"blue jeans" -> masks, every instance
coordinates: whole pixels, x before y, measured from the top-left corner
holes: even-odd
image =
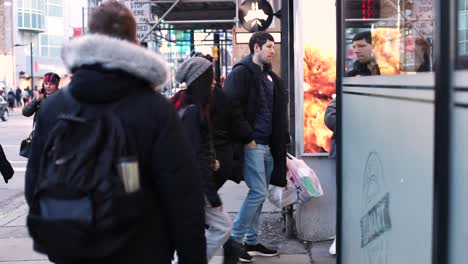
[[[250,245],[255,245],[258,243],[257,238],[257,233],[260,215],[262,210],[263,204],[268,194],[268,188],[274,164],[269,145],[257,144],[256,148],[244,147],[244,167],[243,171],[244,175],[244,179],[249,189],[247,196],[242,205],[240,210],[235,219],[233,225],[233,230],[231,234],[232,238],[239,242],[243,242]]]

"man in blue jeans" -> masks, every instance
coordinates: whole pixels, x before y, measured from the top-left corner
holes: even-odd
[[[250,54],[234,66],[233,70],[228,76],[224,84],[224,90],[232,108],[233,116],[239,119],[238,135],[234,137],[243,139],[235,147],[243,159],[243,175],[249,191],[239,213],[234,220],[231,237],[238,242],[243,242],[245,249],[240,258],[241,262],[252,262],[252,255],[273,256],[278,255],[277,250],[267,248],[258,242],[257,237],[258,224],[263,204],[267,196],[269,184],[280,186],[286,186],[286,144],[289,139],[289,135],[287,127],[287,107],[288,97],[280,79],[271,69],[271,63],[275,54],[273,37],[265,32],[258,32],[253,34],[249,42]]]

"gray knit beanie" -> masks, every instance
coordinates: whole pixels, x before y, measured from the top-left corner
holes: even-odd
[[[187,87],[201,75],[209,68],[212,67],[212,63],[205,58],[197,57],[191,57],[180,65],[176,73],[175,77],[177,82],[181,83],[185,82]]]

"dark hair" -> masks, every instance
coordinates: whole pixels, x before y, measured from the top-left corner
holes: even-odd
[[[93,8],[91,16],[88,26],[91,33],[96,33],[118,38],[130,41],[134,41],[136,38],[136,22],[134,17],[131,11],[124,5],[117,1],[113,0],[102,3],[100,6]]]
[[[57,74],[53,72],[49,72],[45,74],[44,75],[44,80],[42,84],[42,89],[44,86],[44,82],[50,82],[58,86],[60,82],[60,76]]]
[[[191,101],[189,103],[195,104],[199,106],[202,106],[208,103],[211,91],[211,86],[213,79],[214,75],[212,67],[210,67],[188,86],[187,90],[187,94]]]
[[[255,32],[251,37],[249,41],[249,46],[251,55],[252,54],[254,54],[254,48],[255,44],[257,44],[261,47],[269,40],[274,42],[274,39],[272,35],[266,32],[265,32],[259,31],[261,32]]]
[[[360,32],[356,34],[355,35],[352,40],[352,42],[353,42],[364,39],[367,43],[372,44],[372,36],[370,31],[366,31],[364,32]]]
[[[210,126],[210,116],[209,111],[210,107],[211,87],[214,75],[212,67],[210,67],[188,86],[186,90],[183,90],[177,93],[171,100],[174,105],[176,105],[176,102],[180,101],[180,107],[184,107],[189,105],[194,104],[198,106],[200,110],[200,115],[201,120]]]

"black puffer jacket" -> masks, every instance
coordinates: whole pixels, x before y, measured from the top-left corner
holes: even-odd
[[[368,64],[361,63],[359,60],[356,60],[353,64],[353,69],[345,73],[345,77],[365,76],[376,75],[380,75],[380,70],[377,64],[375,66],[375,70],[374,74],[368,67]]]
[[[157,263],[170,264],[175,249],[178,254],[180,264],[207,264],[206,251],[204,211],[204,200],[195,158],[185,135],[181,124],[171,104],[159,93],[155,91],[165,83],[169,75],[167,64],[152,52],[129,42],[93,34],[74,39],[64,47],[62,57],[66,66],[74,75],[69,87],[72,96],[80,102],[95,105],[121,101],[115,111],[123,124],[129,137],[133,139],[136,145],[142,184],[152,190],[152,199],[147,201],[150,208],[140,220],[135,234],[126,247],[106,259],[94,260],[64,260],[59,256],[51,256],[60,263]],[[58,114],[65,108],[63,91],[58,91],[42,103],[37,115],[36,133],[32,148],[32,154],[27,167],[25,193],[28,203],[31,203],[32,194],[36,185],[40,158],[48,133],[56,122]]]
[[[29,117],[35,114],[38,110],[40,106],[41,102],[37,101],[34,97],[31,102],[25,105],[22,110],[22,114],[27,117]],[[46,97],[42,98],[45,99],[45,98]]]
[[[240,129],[242,120],[237,116],[235,116],[229,104],[229,102],[223,90],[220,86],[217,86],[214,91],[211,106],[211,113],[213,128],[213,138],[216,155],[216,159],[220,162],[220,169],[214,173],[214,180],[218,190],[228,179],[238,183],[242,180],[241,173],[242,164],[239,164],[239,159],[234,158],[233,143],[236,142],[241,141],[242,137]],[[236,170],[236,174],[232,172]]]
[[[230,103],[234,116],[240,120],[238,127],[239,137],[241,139],[235,147],[235,156],[243,161],[243,145],[252,142],[255,125],[255,121],[260,105],[260,96],[261,82],[260,78],[262,73],[260,67],[253,63],[251,54],[234,66],[233,70],[226,78],[223,88]],[[265,67],[274,81],[273,123],[272,136],[270,145],[271,151],[274,161],[274,168],[271,179],[270,184],[277,186],[286,186],[286,145],[289,141],[289,137],[287,115],[288,93],[283,87],[282,80],[272,71],[270,66]],[[234,171],[234,173],[241,173],[241,171]]]
[[[187,137],[197,158],[199,170],[200,171],[203,191],[211,206],[214,207],[218,207],[222,205],[221,199],[217,193],[213,178],[213,169],[211,165],[214,161],[214,157],[212,151],[212,138],[208,126],[200,121],[200,110],[198,106],[194,105],[190,105],[181,108],[179,111],[183,111],[181,118]]]

